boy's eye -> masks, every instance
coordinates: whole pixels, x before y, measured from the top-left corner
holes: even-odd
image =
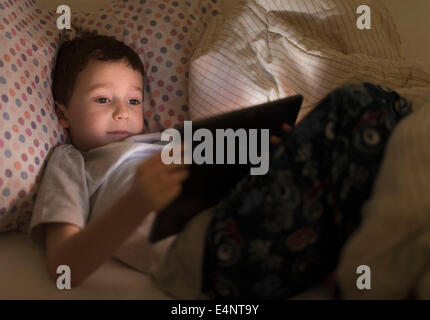
[[[140,101],[136,99],[131,99],[130,102],[132,105],[139,105],[140,103]]]
[[[96,101],[103,104],[107,102],[107,100],[110,100],[107,98],[98,98]]]

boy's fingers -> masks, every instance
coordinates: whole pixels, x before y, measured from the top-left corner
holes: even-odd
[[[183,188],[182,186],[183,184],[177,181],[170,181],[166,183],[163,183],[160,187],[158,192],[161,194],[165,195],[167,192],[173,188],[177,188],[181,189]]]
[[[171,163],[173,164],[165,165],[164,165],[163,169],[164,169],[163,171],[170,173],[168,174],[173,173],[179,171],[185,170],[189,170],[189,167],[190,165],[182,163],[181,164],[177,164]]]
[[[147,173],[151,176],[155,176],[158,175],[163,172],[167,172],[174,171],[185,168],[190,165],[182,163],[178,164],[173,163],[169,164],[165,164],[162,160],[161,156],[161,152],[160,152],[143,161],[141,165],[142,169],[144,170],[148,170],[149,172]]]
[[[274,145],[278,144],[281,140],[280,138],[274,135],[270,136],[270,143]]]
[[[157,153],[144,160],[141,161],[137,168],[137,172],[141,171],[145,171],[153,169],[154,169],[162,164],[160,164],[161,153]]]
[[[160,166],[161,164],[161,152],[162,151],[158,152],[146,159],[142,161],[141,165],[145,165],[149,167]]]
[[[168,199],[170,198],[172,202],[175,198],[177,198],[178,197],[182,190],[182,186],[177,184],[175,185],[173,185],[168,188],[167,187],[164,191],[163,189],[164,194]]]
[[[161,167],[154,169],[150,168],[147,170],[151,170],[150,176],[154,179],[156,179],[162,181],[162,182],[171,180],[171,176],[177,173],[178,172],[187,171],[186,166],[187,165],[181,164],[174,164],[164,165],[164,163]]]
[[[186,179],[189,177],[189,171],[187,170],[180,170],[169,174],[163,173],[160,177],[161,182],[162,180],[163,186],[169,186],[169,185],[184,181]]]
[[[285,132],[287,132],[291,130],[292,129],[291,126],[286,123],[283,123],[282,128]]]

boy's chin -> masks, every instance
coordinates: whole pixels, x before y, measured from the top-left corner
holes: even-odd
[[[130,134],[118,135],[114,134],[110,134],[109,141],[106,143],[111,143],[115,142],[122,141],[130,137],[135,135],[136,134],[128,133]]]

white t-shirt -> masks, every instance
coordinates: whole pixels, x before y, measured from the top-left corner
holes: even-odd
[[[136,168],[143,160],[160,151],[165,143],[161,141],[161,133],[152,133],[133,136],[118,142],[105,145],[82,153],[70,144],[61,145],[56,147],[49,159],[37,193],[29,230],[29,235],[32,241],[40,247],[44,248],[44,224],[56,222],[73,224],[83,229],[90,220],[104,212],[106,208],[129,188],[133,180]],[[152,212],[136,230],[114,254],[115,257],[140,271],[148,273],[157,265],[165,251],[175,236],[170,237],[151,245],[147,239],[156,213]]]

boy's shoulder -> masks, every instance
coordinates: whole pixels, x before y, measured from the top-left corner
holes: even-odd
[[[60,144],[55,147],[54,148],[48,159],[48,163],[51,165],[54,163],[58,163],[58,162],[64,165],[65,164],[71,161],[75,162],[76,161],[83,160],[83,156],[82,153],[71,144]]]
[[[62,154],[66,153],[71,155],[75,154],[78,155],[82,155],[82,153],[71,144],[58,144],[53,150],[53,154]]]
[[[58,144],[54,149],[54,151],[61,152],[69,152],[67,153],[78,151],[76,152],[80,152],[71,144],[65,143],[67,144]],[[61,151],[56,151],[59,150]]]

